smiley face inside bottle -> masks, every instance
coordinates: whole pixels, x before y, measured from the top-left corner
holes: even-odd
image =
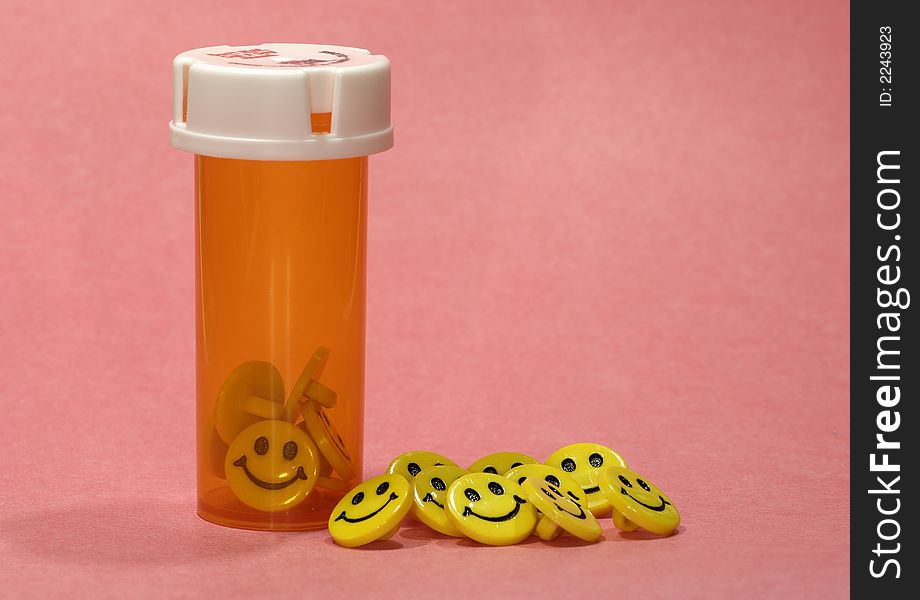
[[[227,480],[236,497],[246,505],[261,511],[274,512],[289,509],[303,501],[316,485],[319,460],[316,446],[303,430],[282,420],[264,420],[248,427],[238,434],[229,447],[224,465]]]
[[[346,481],[352,479],[355,474],[354,463],[349,450],[341,434],[337,431],[322,405],[312,400],[302,402],[300,407],[307,430],[315,441],[324,458],[341,478]]]

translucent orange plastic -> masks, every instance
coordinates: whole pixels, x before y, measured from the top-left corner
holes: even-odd
[[[291,530],[325,527],[333,506],[361,476],[363,448],[367,157],[305,162],[250,161],[196,156],[196,229],[198,514],[207,520],[227,526],[254,529]],[[305,367],[320,349],[329,349],[318,382],[335,393],[335,407],[318,409],[338,432],[352,462],[352,476],[341,478],[318,451],[301,449],[295,461],[309,461],[305,473],[339,480],[339,492],[317,485],[289,509],[260,510],[243,503],[227,482],[225,469],[243,468],[227,455],[228,438],[249,421],[286,416],[306,432],[299,411],[282,410],[277,403],[286,401]],[[218,395],[227,393],[225,384],[252,396],[241,400],[241,406],[258,408],[234,421],[214,412]],[[247,439],[242,451],[250,453],[250,467],[275,455],[256,445],[257,457]],[[283,440],[271,440],[281,470]],[[225,419],[219,430],[214,417]]]
[[[322,133],[331,133],[331,125],[332,115],[330,111],[325,113],[311,113],[311,129],[313,134]]]

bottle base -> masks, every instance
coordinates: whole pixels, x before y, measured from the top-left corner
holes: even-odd
[[[199,498],[197,509],[198,516],[208,522],[231,528],[260,531],[302,531],[322,529],[326,528],[331,511],[344,494],[318,490],[314,491],[314,496],[292,509],[277,513],[260,512],[247,507],[232,497],[228,490],[212,490],[211,493]]]

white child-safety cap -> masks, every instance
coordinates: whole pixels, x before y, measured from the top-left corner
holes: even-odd
[[[208,156],[239,159],[296,161],[335,159],[369,155],[389,149],[393,144],[393,130],[390,120],[390,63],[386,57],[360,48],[305,44],[263,44],[251,46],[218,46],[189,50],[174,58],[174,107],[170,130],[171,145],[181,150]]]

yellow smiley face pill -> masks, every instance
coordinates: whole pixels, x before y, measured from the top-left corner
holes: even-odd
[[[626,463],[621,456],[611,449],[601,445],[592,443],[576,443],[562,448],[554,452],[544,463],[570,474],[580,486],[587,499],[587,507],[596,517],[610,512],[611,506],[607,496],[602,494],[598,485],[598,476],[603,470],[612,466],[620,466],[625,467]]]
[[[557,468],[542,464],[524,464],[513,468],[504,473],[504,477],[512,480],[521,485],[529,478],[535,478],[548,481],[557,487],[561,486],[560,477],[568,482],[574,481],[571,477]],[[576,488],[580,487],[576,483]],[[580,492],[580,489],[575,490]]]
[[[310,435],[315,441],[324,458],[341,478],[346,481],[354,477],[354,468],[352,459],[343,439],[332,423],[322,406],[312,401],[308,401],[301,404],[301,409],[306,427]]]
[[[557,486],[547,481],[534,477],[526,479],[521,487],[526,497],[543,515],[542,519],[549,519],[559,527],[581,539],[590,542],[595,542],[600,538],[602,531],[601,527],[592,513],[585,508],[583,497],[579,495],[580,487],[571,477],[566,476],[556,479],[564,481],[564,485]]]
[[[510,545],[524,540],[533,532],[537,522],[537,514],[534,508],[524,497],[523,492],[517,483],[504,477],[487,473],[471,473],[457,478],[448,488],[446,505],[448,517],[457,529],[467,536],[481,543],[491,545]]]
[[[358,485],[339,501],[329,518],[328,527],[331,536],[338,545],[346,547],[358,547],[380,539],[385,539],[393,535],[408,512],[412,504],[410,483],[402,475],[386,474],[368,480]]]
[[[236,368],[226,379],[219,390],[214,409],[214,427],[224,443],[229,445],[243,429],[260,421],[268,419],[285,419],[284,398],[284,389],[281,375],[271,363],[260,361],[249,361]]]
[[[313,489],[317,482],[318,452],[314,444],[303,430],[283,420],[265,420],[250,426],[240,432],[230,445],[225,459],[224,468],[230,487],[238,499],[247,505],[261,511],[272,512],[290,509],[300,503]]]
[[[322,375],[328,361],[330,352],[327,348],[320,347],[314,353],[296,380],[285,405],[285,419],[295,423],[301,412],[301,404],[305,398],[312,400],[327,408],[331,408],[335,406],[337,399],[336,393],[316,380]]]
[[[424,469],[433,466],[458,466],[455,462],[437,453],[425,451],[411,451],[400,455],[393,459],[387,469],[388,473],[401,475],[410,481]]]
[[[413,505],[411,511],[412,516],[432,529],[446,535],[457,537],[463,537],[463,533],[458,530],[448,518],[445,506],[447,499],[447,489],[456,479],[468,473],[459,467],[447,465],[429,467],[419,472],[415,477],[412,484],[413,490]]]
[[[636,529],[632,524],[660,535],[669,535],[679,526],[680,516],[670,499],[656,486],[640,475],[624,467],[611,467],[600,474],[599,483],[603,491],[610,501],[615,511],[620,514],[621,519],[614,519],[614,523],[622,530],[629,531]]]
[[[468,469],[469,472],[482,472],[501,475],[513,468],[526,464],[537,464],[540,462],[534,458],[527,455],[515,452],[500,452],[491,454],[480,459],[473,463]]]
[[[505,473],[505,477],[514,481],[523,487],[525,481],[531,480],[535,486],[540,487],[552,486],[551,488],[559,491],[582,507],[587,506],[586,497],[580,485],[568,474],[556,468],[541,464],[525,464],[514,468]],[[550,541],[559,535],[559,524],[551,516],[545,515],[539,505],[534,503],[535,508],[541,513],[538,517],[538,524],[536,530],[538,537],[545,541]]]
[[[514,481],[521,485],[529,478],[534,477],[541,480],[547,477],[546,481],[557,482],[559,474],[566,475],[558,469],[542,464],[524,464],[515,467],[504,473],[505,477]],[[557,537],[561,532],[557,524],[550,519],[538,514],[538,522],[535,531],[536,535],[542,540],[547,541],[551,541]]]

